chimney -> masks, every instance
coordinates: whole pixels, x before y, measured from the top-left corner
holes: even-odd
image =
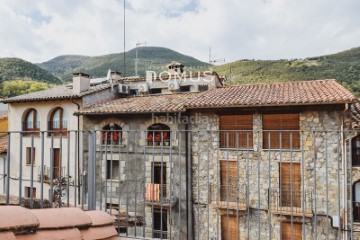
[[[181,75],[183,72],[184,65],[178,62],[174,61],[171,62],[171,63],[167,65],[168,69],[168,73],[171,75],[175,75],[177,74]]]
[[[90,89],[90,75],[89,75],[85,73],[77,72],[79,73],[73,73],[73,90],[75,94],[79,94]]]
[[[121,80],[121,73],[116,71],[111,71],[111,79],[115,81],[115,82],[119,82],[117,81]]]

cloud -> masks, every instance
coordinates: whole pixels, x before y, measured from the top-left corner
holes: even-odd
[[[164,0],[132,0],[126,2],[126,50],[133,48],[137,41],[146,41],[150,45],[167,47],[208,62],[208,50],[211,45],[215,58],[226,58],[227,62],[243,58],[258,59],[300,58],[332,53],[359,46],[360,32],[360,16],[358,12],[360,1],[354,0],[345,0],[341,2],[334,0],[305,0],[301,1],[293,0],[180,0],[176,1]],[[65,1],[45,0],[34,1],[4,0],[0,6],[0,36],[0,57],[15,56],[34,62],[42,62],[59,55],[66,54],[99,55],[123,51],[123,0],[108,0],[104,1],[92,0]]]

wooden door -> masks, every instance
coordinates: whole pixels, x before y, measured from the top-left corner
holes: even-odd
[[[225,215],[221,216],[221,239],[226,240],[236,240],[240,239],[240,233],[239,228],[237,224],[237,220],[236,216],[230,216]]]
[[[224,201],[235,202],[237,201],[238,192],[237,194],[237,163],[236,161],[232,161],[222,160],[220,163],[220,201]]]
[[[300,163],[281,163],[281,171],[280,184],[279,199],[281,202],[281,206],[284,207],[301,207],[301,200],[302,196],[301,191],[301,172]]]
[[[293,222],[294,223],[288,222],[283,222],[281,225],[281,232],[282,238],[280,239],[287,240],[301,240],[302,238],[302,224]]]
[[[53,159],[54,157],[53,166],[53,177],[54,179],[58,179],[60,175],[60,149],[58,148],[54,148],[53,151]]]

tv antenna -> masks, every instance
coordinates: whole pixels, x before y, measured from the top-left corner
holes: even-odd
[[[147,42],[139,42],[139,40],[136,44],[136,49],[135,47],[136,53],[136,55],[134,60],[135,64],[135,75],[138,76],[138,60],[139,62],[138,55],[138,47],[141,47],[146,46]]]
[[[211,51],[211,47],[209,47],[209,62],[210,64],[221,63],[225,63],[225,58],[223,58],[215,59],[214,55],[213,57]]]

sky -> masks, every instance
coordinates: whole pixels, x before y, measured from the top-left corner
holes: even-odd
[[[360,0],[172,0],[128,0],[125,4],[125,51],[134,48],[137,42],[146,42],[148,46],[158,46],[170,48],[203,61],[209,61],[209,46],[212,50],[212,59],[223,59],[228,62],[240,59],[285,59],[302,58],[333,53],[360,46]],[[76,54],[92,56],[123,52],[124,48],[124,0],[38,0],[34,1],[22,0],[0,0],[0,57],[18,57],[34,63],[43,62],[63,54]]]

